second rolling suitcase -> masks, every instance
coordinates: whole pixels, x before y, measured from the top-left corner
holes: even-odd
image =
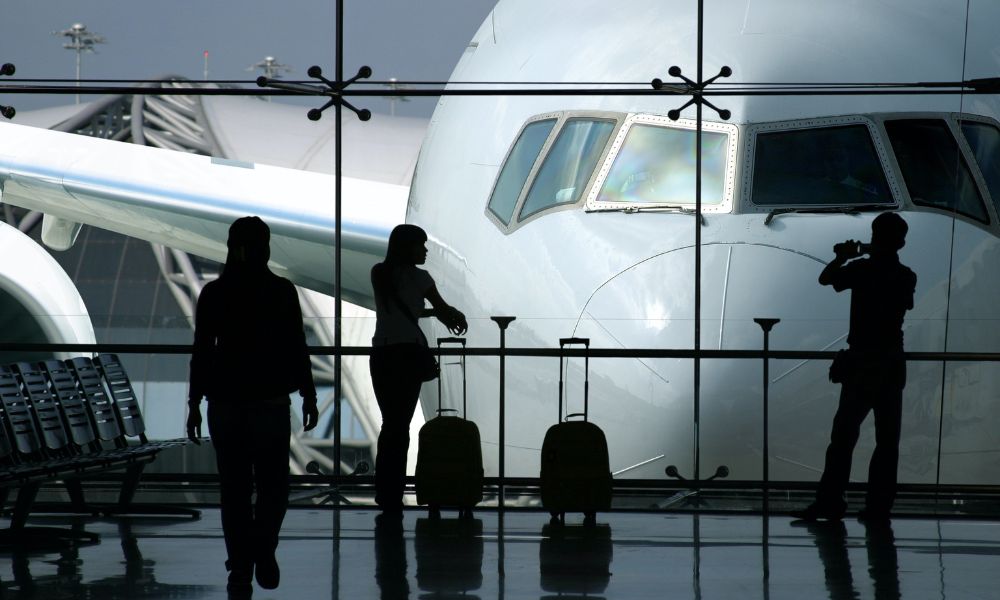
[[[563,355],[560,356],[559,399],[559,419],[546,433],[542,446],[540,482],[543,507],[550,512],[554,520],[564,520],[565,512],[582,512],[585,516],[585,524],[596,524],[596,512],[610,509],[612,481],[609,465],[608,447],[603,430],[588,421],[589,385],[589,353],[585,355],[584,412],[566,415],[563,421]],[[560,340],[560,350],[568,345],[583,344],[589,352],[589,338],[565,338]],[[579,421],[569,420],[574,417],[581,417]]]
[[[467,415],[466,357],[463,352],[460,359],[463,381],[463,416],[445,416],[441,414],[451,409],[441,409],[441,379],[443,371],[438,383],[439,406],[436,417],[425,423],[419,431],[418,452],[416,470],[416,486],[417,504],[428,505],[432,517],[439,516],[441,507],[458,508],[462,517],[471,518],[473,507],[482,500],[483,476],[482,452],[479,430],[475,423],[463,417]],[[461,338],[438,338],[438,347],[445,343],[460,343],[465,349],[465,340]]]

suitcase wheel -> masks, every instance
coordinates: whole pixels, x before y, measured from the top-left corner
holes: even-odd
[[[440,507],[437,505],[430,505],[428,512],[428,518],[435,520],[440,520],[441,514]]]
[[[463,520],[473,520],[473,512],[472,508],[464,508],[459,510],[459,518]]]
[[[584,515],[584,523],[583,523],[585,527],[595,527],[597,523],[596,520],[596,512],[593,511],[589,512],[585,512]]]
[[[552,525],[559,525],[564,524],[565,520],[565,513],[556,511],[549,512],[551,516],[550,523]]]

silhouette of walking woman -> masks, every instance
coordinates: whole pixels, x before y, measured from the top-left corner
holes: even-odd
[[[465,316],[443,300],[429,274],[416,266],[425,263],[427,255],[427,236],[423,229],[414,225],[402,224],[395,227],[390,235],[385,260],[372,268],[371,276],[376,308],[376,327],[372,342],[370,369],[375,395],[382,417],[382,425],[377,444],[376,471],[376,502],[385,514],[401,514],[410,423],[415,410],[422,382],[434,377],[427,366],[430,361],[426,338],[417,324],[420,317],[434,316],[454,334],[463,335],[468,328]],[[425,299],[433,308],[425,308]]]
[[[314,428],[318,418],[316,395],[297,294],[292,283],[268,270],[270,230],[259,217],[242,217],[230,225],[226,263],[220,277],[204,286],[198,300],[190,375],[188,435],[196,444],[201,433],[200,399],[208,399],[208,425],[216,455],[220,481],[221,517],[227,552],[228,588],[231,596],[250,596],[255,566],[257,583],[264,589],[274,589],[279,585],[280,572],[275,556],[281,525],[287,508],[289,480],[290,392],[298,390],[303,399],[302,413],[305,430]],[[256,505],[250,501],[256,485]]]
[[[850,474],[852,454],[859,436],[860,426],[870,411],[874,413],[876,444],[870,463],[865,507],[858,516],[863,520],[882,521],[888,519],[895,498],[902,409],[902,393],[906,380],[902,327],[905,312],[913,307],[916,275],[899,261],[897,252],[904,246],[908,226],[897,213],[882,213],[873,220],[871,244],[867,245],[851,240],[834,245],[835,257],[819,275],[819,284],[833,286],[836,291],[852,290],[850,310],[849,349],[840,353],[830,369],[831,381],[842,384],[839,406],[833,422],[830,443],[826,452],[825,466],[814,503],[794,515],[807,521],[842,518],[846,510],[844,495]],[[869,258],[858,258],[866,252]]]

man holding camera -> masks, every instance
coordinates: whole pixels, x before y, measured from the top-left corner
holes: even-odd
[[[902,327],[905,312],[913,307],[916,275],[899,261],[898,252],[904,245],[908,226],[897,213],[885,212],[873,219],[871,245],[851,240],[834,245],[835,257],[819,275],[819,284],[833,286],[836,291],[851,290],[849,349],[840,353],[831,368],[831,379],[842,384],[839,407],[835,415],[823,473],[814,502],[803,511],[792,515],[807,521],[842,518],[847,510],[844,496],[850,473],[852,454],[859,436],[860,426],[870,411],[874,413],[876,444],[870,463],[865,507],[859,514],[860,520],[887,521],[895,498],[902,409],[902,393],[906,380]]]

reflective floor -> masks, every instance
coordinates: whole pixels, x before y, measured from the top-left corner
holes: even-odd
[[[424,512],[407,511],[401,519],[381,520],[374,511],[295,508],[288,513],[278,554],[282,570],[281,585],[276,591],[255,589],[254,598],[406,599],[458,598],[755,599],[870,598],[997,599],[1000,595],[1000,522],[964,519],[895,519],[890,526],[868,527],[855,520],[806,527],[792,524],[789,518],[733,515],[630,513],[601,514],[597,528],[583,528],[580,516],[569,516],[564,527],[551,527],[544,512],[506,512],[502,528],[496,512],[480,511],[472,521],[459,521],[446,512],[442,521],[429,521]],[[29,524],[82,528],[100,535],[100,543],[29,552],[0,551],[0,598],[68,598],[133,599],[225,598],[224,551],[218,509],[208,508],[199,520],[152,518],[118,519],[30,519]]]

